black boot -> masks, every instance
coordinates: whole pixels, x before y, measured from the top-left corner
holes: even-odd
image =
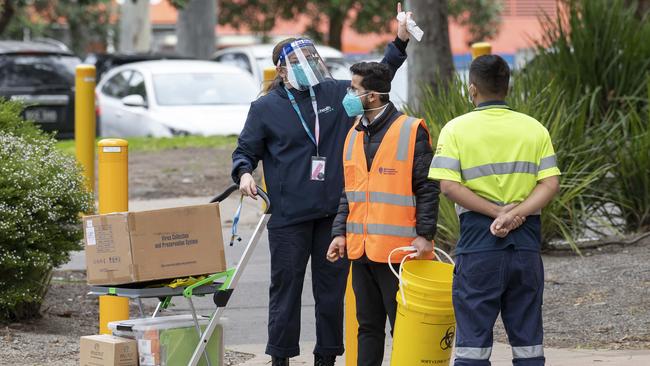
[[[314,366],[335,366],[336,356],[323,356],[314,354]]]
[[[289,358],[272,357],[272,366],[289,366]]]

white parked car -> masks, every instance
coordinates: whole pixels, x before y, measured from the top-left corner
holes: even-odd
[[[249,74],[237,68],[209,61],[181,60],[162,60],[132,63],[111,69],[96,87],[98,113],[101,136],[108,137],[146,136],[161,137],[196,134],[201,135],[235,135],[240,133],[244,125],[250,105],[260,92],[258,85]]]
[[[247,71],[252,74],[259,86],[263,81],[263,73],[265,68],[270,67],[275,67],[272,60],[272,52],[275,45],[271,44],[256,45],[236,47],[229,47],[219,51],[213,55],[212,59],[219,62],[235,66]],[[344,54],[332,47],[320,45],[316,45],[316,48],[323,59],[334,79],[344,80],[350,80],[349,64],[344,58]]]

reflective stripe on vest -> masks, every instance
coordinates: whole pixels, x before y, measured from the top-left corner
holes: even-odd
[[[350,161],[352,157],[352,155],[354,143],[356,141],[358,132],[354,126],[351,131],[351,135],[348,142],[346,151],[345,160]]]
[[[382,192],[369,192],[370,200],[369,198],[369,202],[390,204],[392,205],[410,207],[416,207],[415,196],[409,194],[408,196],[395,194]],[[355,203],[366,202],[366,192],[347,191],[346,195],[348,203],[353,202]]]
[[[440,156],[435,156],[432,160],[430,168],[434,168],[449,169],[460,172],[461,168],[460,161],[452,158]]]
[[[347,198],[348,203],[352,202],[356,203],[357,202],[366,202],[366,193],[364,192],[349,191],[345,193]]]
[[[363,234],[364,232],[363,228],[363,224],[361,223],[348,222],[346,225],[346,229],[347,233],[354,234]]]
[[[397,154],[397,161],[406,161],[408,154],[408,149],[411,137],[413,123],[419,123],[419,120],[413,117],[407,117],[406,122],[402,126],[400,130],[398,145]]]
[[[400,237],[413,238],[417,237],[416,229],[413,227],[399,226],[395,225],[377,224],[367,224],[367,235],[384,235]],[[362,223],[351,222],[347,222],[346,227],[347,233],[352,234],[364,234],[363,225]]]
[[[545,158],[542,158],[540,162],[539,169],[540,171],[543,170],[549,169],[555,167],[557,167],[557,162],[556,155],[552,155]]]
[[[494,163],[478,166],[467,169],[462,169],[462,175],[464,180],[469,180],[491,175],[500,175],[518,173],[524,173],[536,175],[538,171],[538,167],[535,163],[523,161],[517,161],[513,162]]]
[[[537,175],[539,171],[557,167],[556,156],[554,155],[541,159],[539,166],[533,162],[521,161],[507,162],[487,164],[465,169],[461,169],[460,161],[452,158],[439,156],[433,158],[430,167],[435,168],[448,169],[461,172],[463,180],[470,180],[492,175],[500,175],[518,173]]]
[[[402,237],[411,238],[415,238],[417,235],[415,227],[410,227],[393,225],[379,224],[367,224],[367,233],[370,235],[384,235]]]
[[[389,204],[399,206],[416,207],[415,196],[409,194],[408,196],[395,194],[380,192],[370,192],[370,202],[381,203]]]

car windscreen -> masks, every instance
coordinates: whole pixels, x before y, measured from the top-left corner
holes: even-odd
[[[246,74],[204,73],[191,73],[153,74],[153,83],[155,95],[157,103],[162,106],[203,105],[247,104],[255,99],[259,91],[252,78]]]
[[[64,87],[71,88],[74,84],[75,68],[81,61],[76,57],[70,56],[48,55],[0,55],[0,88],[21,88],[28,87],[32,88],[55,87]]]

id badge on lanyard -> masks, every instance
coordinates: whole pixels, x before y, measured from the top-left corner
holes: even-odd
[[[316,181],[324,181],[325,179],[326,157],[312,156],[311,159],[311,180]]]
[[[319,141],[320,131],[319,118],[316,97],[313,88],[309,88],[312,105],[315,115],[315,135],[313,135],[301,113],[297,103],[292,93],[285,87],[285,89],[293,107],[297,114],[309,138],[316,145],[316,156],[312,156],[311,159],[310,180],[315,181],[324,181],[326,172],[326,157],[320,156],[319,151]]]

